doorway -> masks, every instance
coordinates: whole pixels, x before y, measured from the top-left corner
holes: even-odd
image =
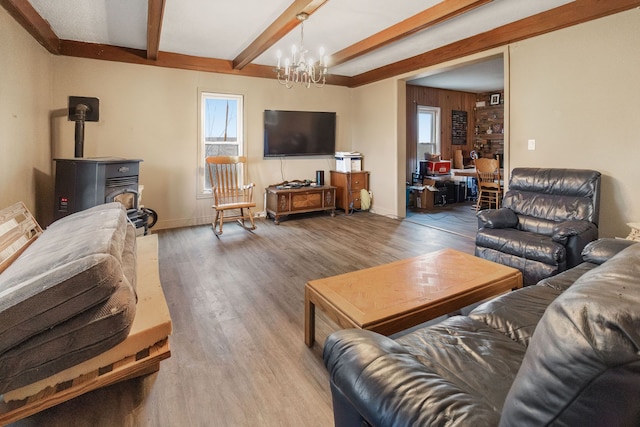
[[[406,163],[405,183],[413,183],[414,174],[420,170],[420,161],[425,159],[423,152],[440,153],[443,160],[450,160],[453,166],[454,154],[464,153],[463,165],[472,166],[471,155],[477,155],[476,148],[482,145],[481,140],[497,138],[494,134],[491,138],[479,138],[475,124],[477,110],[484,96],[499,94],[502,106],[506,107],[508,95],[505,91],[505,77],[507,50],[499,53],[453,65],[445,65],[425,72],[406,80]],[[442,145],[437,149],[431,145],[421,144],[418,132],[419,111],[426,107],[440,108],[439,131]],[[468,117],[466,144],[461,145],[460,138],[456,139],[452,117],[464,111]],[[499,149],[506,168],[508,164],[507,108],[505,108],[504,122],[500,130],[503,134],[503,145]],[[456,211],[455,215],[469,216],[475,222],[474,210],[470,208]],[[452,214],[450,205],[449,209],[435,208],[433,213]],[[407,218],[411,213],[407,207]]]

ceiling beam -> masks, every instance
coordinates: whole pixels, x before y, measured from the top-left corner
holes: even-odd
[[[147,40],[147,59],[155,60],[158,56],[163,17],[165,4],[165,0],[148,0]]]
[[[429,27],[455,17],[492,1],[494,0],[446,0],[442,2],[379,32],[365,39],[343,49],[329,57],[330,66],[335,66],[343,63],[406,37]]]
[[[27,0],[0,0],[0,3],[14,19],[28,31],[31,35],[37,41],[51,53],[55,54],[59,54],[59,48],[60,40],[54,32],[48,22],[39,15],[39,14]]]
[[[145,50],[121,47],[103,44],[81,42],[62,39],[60,43],[60,54],[67,56],[111,61],[144,65],[227,74],[242,76],[275,79],[275,74],[271,66],[252,64],[247,65],[243,70],[234,69],[231,60],[226,60],[187,55],[160,51],[156,60],[148,59]],[[327,84],[345,86],[349,86],[351,82],[351,77],[330,74],[327,78]]]
[[[297,18],[298,14],[303,12],[309,15],[313,14],[318,8],[324,4],[327,0],[295,0],[275,21],[232,61],[234,69],[240,70],[242,69],[292,30],[298,26],[300,22]]]
[[[425,68],[526,39],[631,9],[640,7],[640,0],[576,0],[564,5],[497,28],[450,44],[352,77],[352,87],[356,87],[419,70]]]
[[[356,87],[397,76],[487,50],[627,10],[640,7],[640,0],[574,0],[573,2],[469,38],[352,77],[336,75],[328,75],[327,84],[352,87]],[[263,78],[275,78],[272,68],[268,66],[248,64],[242,70],[235,68],[233,61],[190,56],[158,51],[157,60],[148,59],[148,51],[100,44],[86,43],[59,39],[48,24],[26,0],[0,0],[0,5],[51,53],[70,56],[166,67]]]

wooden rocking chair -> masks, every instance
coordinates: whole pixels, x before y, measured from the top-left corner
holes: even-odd
[[[206,158],[210,181],[215,202],[212,206],[216,213],[215,218],[212,224],[214,232],[218,235],[222,234],[223,222],[235,220],[245,229],[250,230],[256,229],[251,208],[257,206],[253,200],[253,183],[247,184],[243,182],[246,176],[246,156],[211,156]],[[225,210],[240,210],[239,214],[225,216]],[[247,219],[251,222],[250,228],[244,223]]]

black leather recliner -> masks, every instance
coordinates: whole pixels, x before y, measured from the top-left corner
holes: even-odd
[[[573,267],[581,262],[581,252],[586,244],[598,238],[599,199],[601,174],[593,170],[534,168],[515,168],[511,175],[509,186],[500,209],[484,210],[477,214],[479,229],[476,236],[475,256],[519,269],[523,274],[524,285],[532,285],[543,279]]]

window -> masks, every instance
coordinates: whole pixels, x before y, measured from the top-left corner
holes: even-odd
[[[424,159],[426,153],[431,154],[440,153],[440,108],[438,107],[418,106],[417,120],[418,128],[417,130],[418,140],[417,156],[418,160]]]
[[[243,156],[243,95],[237,95],[216,93],[201,91],[199,110],[200,114],[199,129],[198,169],[200,172],[198,176],[198,191],[200,195],[211,194],[211,188],[208,171],[205,160],[207,156],[225,155],[234,156]]]

